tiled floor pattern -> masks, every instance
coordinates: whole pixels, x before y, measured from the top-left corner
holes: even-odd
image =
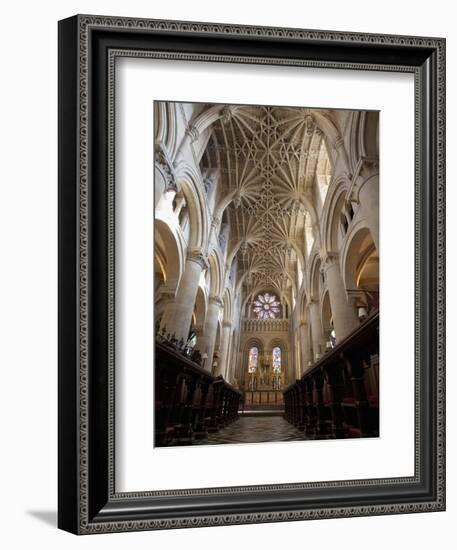
[[[195,441],[194,444],[223,444],[246,443],[252,443],[286,441],[295,441],[304,439],[304,435],[280,416],[258,416],[256,417],[242,417],[238,420],[227,427],[215,433],[210,433],[207,439]]]

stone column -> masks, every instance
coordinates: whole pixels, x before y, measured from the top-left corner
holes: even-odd
[[[300,357],[301,366],[300,371],[301,374],[305,373],[308,368],[309,361],[312,361],[308,327],[308,323],[304,322],[301,322],[299,327],[301,356]]]
[[[293,351],[291,355],[293,359],[293,364],[291,370],[291,380],[299,379],[301,376],[301,349],[300,332],[300,328],[298,327],[292,329],[289,340],[289,345]]]
[[[229,352],[228,354],[231,332],[232,324],[228,322],[223,322],[223,326],[221,344],[221,351],[219,360],[218,365],[218,371],[216,375],[222,374],[222,375],[228,382],[229,378],[229,373],[230,371],[228,362]]]
[[[215,296],[210,296],[204,325],[203,336],[199,348],[201,354],[207,353],[208,356],[205,363],[205,368],[210,371],[212,367],[214,350],[217,328],[217,324],[220,311],[223,306],[222,300]],[[220,374],[220,365],[218,363],[218,374]]]
[[[323,265],[328,288],[333,321],[337,344],[360,325],[355,308],[348,301],[346,292],[340,272],[338,257],[336,254],[328,254]]]
[[[323,355],[325,348],[325,340],[323,332],[322,325],[319,303],[317,300],[312,300],[308,301],[311,324],[312,336],[313,350],[314,356],[311,361],[316,362],[316,356],[318,353],[321,357]]]
[[[360,214],[365,220],[370,230],[376,248],[379,253],[379,174],[374,174],[365,178],[360,185],[358,195]]]
[[[234,329],[231,329],[229,338],[229,342],[227,352],[227,357],[226,361],[227,367],[226,375],[227,377],[227,381],[232,384],[236,378],[236,354],[234,350],[236,343],[236,339]]]
[[[186,343],[190,328],[194,306],[202,269],[208,267],[206,258],[201,254],[197,252],[192,252],[187,255],[186,265],[177,290],[174,301],[167,306],[162,317],[161,324],[161,329],[165,326],[167,334],[174,334],[178,341],[182,338]]]

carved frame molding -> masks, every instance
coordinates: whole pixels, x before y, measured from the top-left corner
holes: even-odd
[[[171,21],[80,15],[59,22],[59,485],[59,527],[78,534],[191,527],[445,510],[445,366],[444,317],[445,85],[445,39],[434,38]],[[116,493],[114,485],[114,104],[115,60],[119,56],[279,65],[413,73],[415,78],[415,160],[416,176],[415,207],[416,261],[415,454],[416,474],[411,478],[371,479],[253,486]]]

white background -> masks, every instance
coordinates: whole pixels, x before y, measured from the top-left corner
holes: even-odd
[[[414,476],[414,129],[414,76],[407,74],[260,66],[254,68],[232,64],[128,59],[119,59],[116,75],[116,137],[116,336],[116,487],[118,491],[133,491],[352,479]],[[380,437],[371,439],[159,448],[152,448],[153,420],[152,407],[154,331],[153,238],[153,162],[153,98],[182,99],[185,92],[185,101],[230,103],[302,105],[380,110],[380,237],[381,247],[380,408]],[[402,219],[402,234],[392,219]],[[197,83],[183,92],[182,82]],[[398,317],[398,306],[401,302],[404,314]],[[402,274],[403,284],[398,284],[398,273]],[[191,465],[192,475],[182,466]]]
[[[456,62],[457,46],[451,2],[403,2],[386,0],[381,3],[328,0],[325,4],[284,1],[270,5],[259,1],[232,0],[226,3],[169,0],[163,3],[111,0],[87,2],[69,0],[60,5],[45,1],[15,3],[3,8],[2,26],[1,151],[1,248],[3,257],[1,277],[2,344],[0,348],[3,379],[0,401],[1,435],[1,542],[5,548],[111,548],[184,547],[189,548],[243,548],[252,545],[274,548],[285,543],[322,548],[397,548],[401,543],[415,548],[450,547],[454,533],[452,520],[457,510],[456,485],[456,399],[452,399],[457,377],[450,359],[448,373],[448,509],[446,513],[345,519],[308,522],[210,528],[191,530],[99,536],[80,538],[55,530],[56,493],[56,398],[57,224],[56,143],[57,125],[57,20],[77,12],[132,16],[211,21],[389,33],[446,36],[448,56],[448,149],[451,153],[457,149],[452,123],[456,119],[457,75]],[[457,281],[457,266],[451,238],[457,232],[457,220],[451,209],[457,200],[455,182],[457,178],[456,165],[449,162],[448,172],[448,281]],[[457,328],[451,314],[457,301],[455,284],[448,292],[448,333],[452,334]]]

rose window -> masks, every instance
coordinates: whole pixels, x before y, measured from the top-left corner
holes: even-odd
[[[258,319],[274,319],[278,317],[280,312],[280,302],[275,295],[267,293],[258,295],[256,299],[253,303],[253,311],[256,315]]]

